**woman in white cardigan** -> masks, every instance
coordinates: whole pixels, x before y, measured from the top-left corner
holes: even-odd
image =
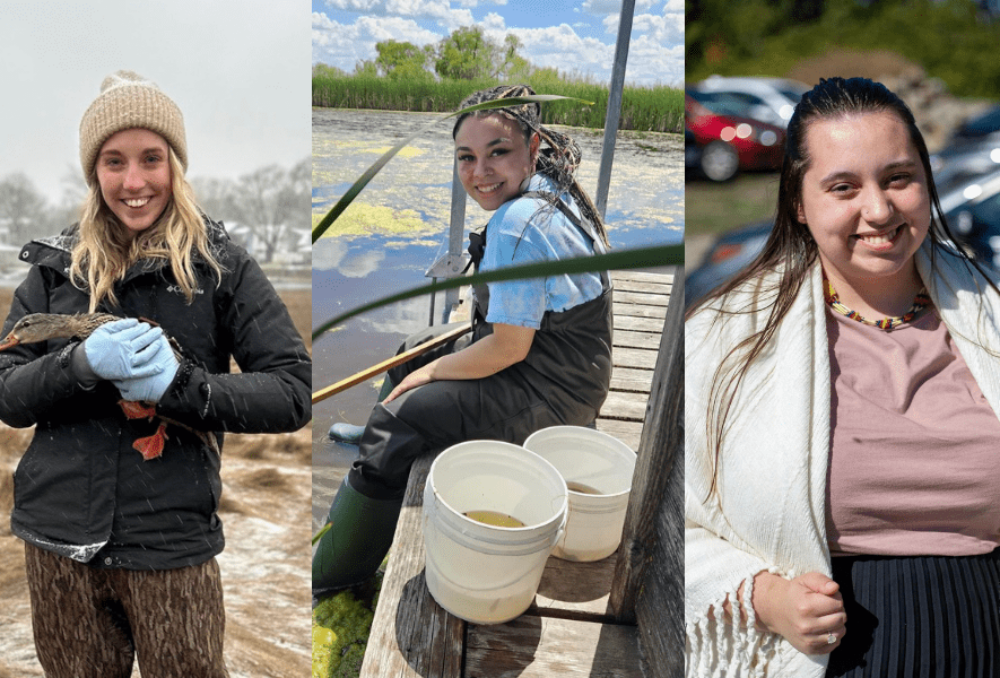
[[[867,79],[825,79],[803,98],[789,124],[775,226],[763,253],[747,271],[691,311],[686,324],[686,613],[688,676],[786,676],[800,678],[883,676],[977,677],[1000,674],[1000,375],[1000,292],[997,273],[980,266],[954,245],[938,201],[925,144],[906,105],[884,87]]]

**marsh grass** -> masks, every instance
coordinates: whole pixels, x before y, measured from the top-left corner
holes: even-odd
[[[492,80],[393,80],[385,78],[356,75],[341,76],[331,73],[320,73],[313,77],[313,105],[320,107],[349,108],[422,112],[449,112],[457,110],[462,100],[471,93],[498,84]],[[529,84],[537,91],[595,102],[593,106],[587,106],[575,101],[553,101],[542,106],[543,124],[560,124],[580,127],[603,128],[608,100],[608,87],[584,80],[568,80],[561,76],[543,73],[532,77]],[[683,122],[683,94],[679,89],[658,85],[650,88],[625,86],[619,129],[664,132],[680,132]]]

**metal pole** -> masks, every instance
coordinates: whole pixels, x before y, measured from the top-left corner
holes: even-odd
[[[466,198],[466,194],[460,180],[457,159],[453,164],[452,192],[449,237],[449,254],[453,260],[457,260],[462,254],[464,250],[464,233]],[[450,311],[460,301],[460,289],[448,289],[445,293],[445,302],[442,311],[442,322],[447,322]]]
[[[595,205],[602,218],[605,214],[617,131],[619,124],[625,73],[634,13],[634,0],[623,0],[618,31],[607,110]]]
[[[452,194],[451,220],[449,234],[449,254],[456,259],[460,257],[464,250],[464,232],[466,199],[467,195],[461,183],[459,175],[458,163],[456,158],[453,165]],[[451,310],[460,300],[460,290],[456,288],[446,290],[445,304],[442,317],[445,322]]]

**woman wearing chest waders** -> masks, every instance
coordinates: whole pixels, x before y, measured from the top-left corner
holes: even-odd
[[[925,143],[906,104],[883,86],[866,79],[830,78],[805,94],[790,119],[774,229],[761,256],[741,275],[692,311],[686,323],[686,582],[687,676],[808,677],[980,678],[1000,675],[1000,298],[997,273],[977,264],[955,243],[939,206]]]
[[[376,572],[391,543],[411,465],[419,457],[466,440],[491,439],[520,444],[534,431],[553,425],[587,425],[594,421],[608,391],[611,372],[611,286],[606,272],[483,284],[474,289],[473,333],[389,371],[387,383],[395,388],[374,409],[360,439],[360,454],[337,493],[329,512],[331,527],[322,538],[313,559],[313,591],[338,589],[362,582]],[[483,209],[495,212],[482,233],[473,235],[473,255],[479,271],[604,253],[608,246],[602,220],[572,175],[580,160],[580,150],[570,138],[540,125],[540,105],[531,103],[459,116],[454,128],[455,155],[463,188]],[[462,107],[496,99],[534,94],[527,86],[502,86],[475,93],[462,103]],[[409,337],[400,350],[407,350],[444,330],[437,329]]]
[[[35,240],[24,247],[20,258],[32,266],[18,289],[4,327],[5,349],[0,355],[0,419],[14,427],[36,426],[34,436],[15,473],[12,532],[23,540],[37,656],[48,677],[129,678],[136,655],[143,675],[175,678],[228,676],[223,656],[224,612],[217,555],[225,546],[219,513],[222,432],[278,432],[299,429],[310,417],[311,360],[280,298],[248,253],[230,241],[223,227],[201,214],[185,176],[188,156],[183,119],[178,106],[151,82],[125,70],[108,77],[80,123],[80,158],[89,189],[79,222],[59,236]],[[229,374],[231,358],[240,366],[240,374]],[[40,321],[35,313],[59,314]],[[94,312],[108,315],[71,317]]]

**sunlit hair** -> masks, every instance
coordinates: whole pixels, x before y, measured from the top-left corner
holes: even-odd
[[[780,177],[777,211],[773,228],[761,254],[735,278],[705,298],[687,312],[688,318],[707,305],[711,305],[718,321],[726,314],[761,313],[768,315],[762,330],[745,338],[729,351],[715,373],[706,420],[708,436],[715,460],[716,475],[711,489],[714,493],[725,424],[741,384],[750,366],[763,352],[792,305],[808,273],[818,258],[818,247],[807,226],[798,220],[803,178],[810,166],[806,137],[810,125],[816,120],[834,120],[863,114],[886,113],[894,115],[904,124],[919,155],[926,177],[932,218],[927,237],[931,239],[930,263],[933,270],[939,256],[959,258],[969,269],[978,271],[993,289],[1000,292],[980,265],[961,248],[946,244],[957,242],[946,222],[939,200],[924,139],[908,106],[882,84],[863,78],[824,78],[802,98],[789,122]],[[730,293],[775,271],[780,274],[772,287],[758,285],[753,310],[732,309],[724,301]]]
[[[592,201],[576,180],[574,174],[582,159],[582,154],[576,142],[569,136],[543,126],[540,120],[541,107],[537,101],[494,109],[470,112],[457,117],[453,130],[453,138],[457,136],[459,128],[469,116],[481,117],[500,116],[516,122],[524,135],[525,143],[529,145],[533,134],[538,134],[540,142],[535,171],[549,177],[556,186],[556,194],[569,193],[585,218],[593,225],[606,247],[610,247],[603,219]],[[534,95],[535,91],[527,85],[501,85],[474,93],[461,102],[459,109],[486,102],[500,99]]]
[[[104,201],[95,170],[81,212],[78,243],[73,247],[70,279],[90,292],[90,312],[94,312],[103,301],[114,307],[118,302],[114,290],[115,282],[123,279],[129,268],[142,259],[168,259],[175,282],[190,304],[193,300],[198,283],[193,264],[195,252],[212,268],[220,282],[223,268],[210,251],[205,222],[191,187],[185,178],[183,168],[173,149],[168,147],[168,160],[171,172],[171,197],[159,219],[150,227],[133,235],[117,218]]]

